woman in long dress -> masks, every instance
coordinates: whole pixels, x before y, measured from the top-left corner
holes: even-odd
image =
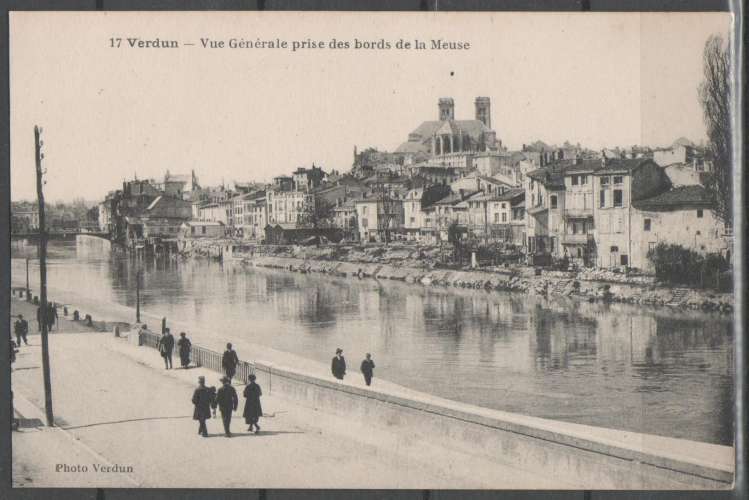
[[[248,430],[252,431],[254,426],[256,435],[260,430],[258,423],[259,417],[262,417],[262,410],[260,400],[262,393],[260,386],[255,381],[257,377],[253,374],[249,374],[249,381],[244,390],[243,395],[246,400],[243,413],[246,423],[249,424]]]
[[[186,336],[185,332],[180,332],[180,338],[177,342],[180,358],[182,368],[186,368],[190,365],[191,342]]]

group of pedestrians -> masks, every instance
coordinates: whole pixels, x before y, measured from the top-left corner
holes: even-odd
[[[49,331],[51,332],[58,321],[58,316],[57,305],[49,301],[46,306],[46,310],[43,310],[43,306],[40,305],[37,309],[36,315],[37,315],[38,330],[41,332],[43,323],[47,322],[46,323]]]
[[[206,387],[204,376],[198,376],[198,386],[193,393],[192,402],[194,407],[193,419],[199,421],[198,433],[204,437],[208,437],[206,421],[212,417],[216,417],[216,408],[220,411],[225,436],[232,437],[230,426],[233,412],[237,411],[239,400],[236,390],[231,384],[231,379],[225,374],[221,379],[222,386],[217,390],[213,387]],[[249,424],[248,430],[252,432],[254,426],[254,433],[258,434],[260,430],[258,423],[259,419],[262,415],[262,409],[260,399],[262,395],[262,390],[256,382],[255,374],[249,374],[249,382],[245,387],[243,393],[245,400],[243,415],[245,423]]]
[[[207,438],[207,430],[206,421],[212,417],[216,417],[217,408],[221,414],[224,432],[227,437],[231,436],[230,428],[232,413],[237,410],[239,401],[236,391],[231,384],[239,364],[239,358],[231,343],[227,343],[225,351],[222,356],[221,364],[224,375],[220,380],[222,385],[218,388],[206,386],[204,376],[198,376],[198,386],[193,393],[192,402],[194,406],[193,419],[199,421],[198,433]],[[181,332],[179,340],[175,341],[169,328],[164,328],[164,332],[157,342],[157,348],[165,364],[165,369],[172,369],[172,356],[176,344],[178,349],[182,368],[189,368],[192,346],[191,342],[186,336],[185,332]],[[246,400],[243,415],[246,422],[249,426],[248,431],[254,431],[256,435],[260,430],[258,423],[259,419],[262,415],[260,400],[262,393],[260,386],[256,383],[256,376],[252,373],[242,395]]]
[[[346,373],[346,362],[341,348],[337,348],[335,356],[332,358],[331,369],[333,376],[340,382],[342,382]],[[372,381],[375,364],[370,353],[366,353],[365,358],[361,363],[360,368],[366,385],[370,386]]]
[[[158,341],[157,346],[160,354],[164,360],[165,365],[165,369],[173,369],[172,358],[175,345],[175,340],[169,328],[165,328],[164,332]],[[179,340],[176,343],[179,352],[181,368],[185,369],[189,367],[192,347],[191,341],[187,338],[185,332],[181,332]]]

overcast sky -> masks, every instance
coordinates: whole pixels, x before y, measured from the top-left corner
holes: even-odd
[[[577,142],[592,148],[636,145],[666,145],[682,135],[698,143],[706,135],[696,90],[701,78],[702,47],[710,34],[728,34],[731,20],[729,14],[576,14],[400,13],[396,15],[363,13],[13,13],[11,21],[11,184],[13,200],[34,198],[33,124],[43,127],[47,173],[46,197],[51,200],[101,199],[107,191],[120,187],[124,178],[162,177],[165,170],[188,174],[194,168],[202,184],[265,179],[313,162],[327,169],[348,170],[354,146],[394,150],[421,121],[437,119],[437,98],[454,97],[456,119],[474,119],[473,100],[477,95],[491,97],[493,127],[501,141],[512,150],[537,139],[550,143]],[[334,50],[202,49],[199,38],[228,39],[347,40],[445,39],[470,42],[469,51]],[[176,49],[141,49],[109,47],[111,37],[162,38],[197,44]]]

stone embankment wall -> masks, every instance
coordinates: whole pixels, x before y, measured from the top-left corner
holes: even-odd
[[[256,362],[254,366],[255,372],[274,393],[314,409],[388,428],[413,440],[426,440],[432,444],[481,456],[527,470],[557,478],[571,488],[630,489],[728,489],[733,481],[733,451],[730,447],[549,420],[493,410],[446,400],[412,391],[407,395],[388,389],[355,387],[302,373],[292,369]]]
[[[294,257],[260,255],[242,258],[243,264],[306,273],[319,273],[342,277],[388,279],[429,286],[457,287],[515,292],[541,296],[568,296],[590,301],[617,302],[655,306],[668,306],[730,313],[734,307],[733,294],[718,294],[709,291],[658,286],[650,276],[628,276],[607,271],[585,271],[580,273],[544,271],[538,276],[530,269],[500,267],[485,271],[450,270],[405,266],[401,263],[349,262],[309,259]]]
[[[657,283],[653,276],[628,274],[606,270],[586,269],[576,273],[544,270],[537,274],[533,267],[517,265],[486,267],[479,270],[451,270],[438,267],[442,250],[435,246],[423,247],[415,245],[367,246],[332,245],[317,247],[260,245],[229,239],[218,240],[205,239],[192,241],[182,253],[187,257],[218,257],[238,259],[245,264],[291,271],[328,274],[338,276],[398,280],[421,285],[470,288],[516,292],[542,296],[569,296],[592,302],[621,302],[654,306],[665,306],[731,313],[734,307],[734,295],[707,290],[668,287]]]

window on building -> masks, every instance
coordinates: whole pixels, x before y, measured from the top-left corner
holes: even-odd
[[[506,209],[506,203],[502,203],[501,206],[502,209]]]
[[[583,249],[581,247],[577,247],[577,256],[578,258],[582,258],[583,256]]]
[[[622,207],[623,205],[623,191],[616,188],[613,192],[613,206],[616,207]]]
[[[555,195],[551,195],[550,198],[550,202],[552,210],[557,208],[557,196]]]
[[[587,175],[581,175],[580,178],[580,184],[582,185],[586,185],[587,183]]]
[[[195,233],[195,227],[193,226],[191,226],[191,234],[194,235]]]
[[[657,244],[657,242],[650,242],[649,241],[648,246],[649,251],[650,251],[654,250]]]
[[[203,225],[202,227],[201,225],[201,230],[202,234],[206,234],[206,229],[207,229],[205,225]]]
[[[650,231],[651,229],[651,219],[647,218],[645,219],[644,220],[644,231]]]
[[[571,184],[574,186],[579,184],[579,179],[577,175],[572,175],[571,180]]]
[[[362,218],[362,226],[363,228],[367,228],[368,226],[368,222],[367,218]]]
[[[703,216],[703,211],[702,209],[698,209],[697,212],[697,218],[702,218]]]
[[[622,184],[623,182],[623,177],[621,176],[614,176],[613,179],[613,184]]]
[[[574,235],[578,233],[578,227],[577,222],[573,222],[572,225],[572,234]]]
[[[599,195],[600,205],[599,203],[600,208],[605,208],[606,206],[606,189],[601,189]]]
[[[620,257],[620,261],[621,265],[626,266],[628,265],[628,255],[624,254],[623,253]]]
[[[365,215],[367,214],[367,206],[363,206],[362,209],[362,214]]]
[[[602,186],[606,186],[608,185],[610,180],[609,176],[604,176],[602,177],[600,182]]]
[[[502,214],[502,221],[503,223],[506,222],[506,217],[507,215],[504,211]]]
[[[613,253],[615,253],[619,251],[618,246],[611,246],[610,248],[610,252]]]
[[[498,213],[494,213],[494,217],[493,217],[495,225],[496,224],[499,222],[498,216],[500,215]]]
[[[697,230],[699,231],[696,231],[696,235],[699,236],[701,235],[701,231]]]
[[[614,232],[617,233],[623,233],[624,225],[624,217],[620,215],[616,217],[615,221],[615,225]]]
[[[410,222],[411,224],[415,224],[415,217],[410,217]]]

